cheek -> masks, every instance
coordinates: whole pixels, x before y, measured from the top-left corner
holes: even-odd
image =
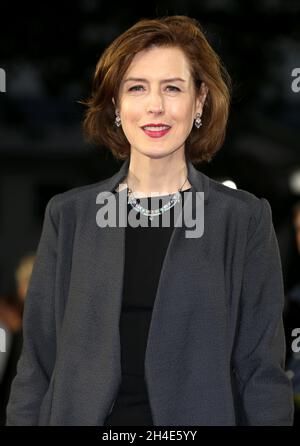
[[[192,109],[190,105],[189,107],[189,104],[180,103],[182,104],[171,104],[173,105],[170,109],[170,116],[179,123],[188,126],[192,117]]]
[[[123,101],[121,111],[121,116],[123,116],[123,120],[131,121],[135,121],[140,120],[143,115],[142,108],[142,106],[136,102],[134,104],[129,101]]]

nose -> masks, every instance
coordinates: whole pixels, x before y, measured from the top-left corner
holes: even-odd
[[[148,107],[148,111],[149,111],[153,113],[161,113],[164,109],[163,101],[161,96],[160,94],[152,93],[151,97],[149,101]]]

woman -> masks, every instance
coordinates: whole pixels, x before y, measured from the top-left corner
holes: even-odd
[[[141,20],[114,41],[103,54],[96,67],[93,93],[87,104],[84,128],[90,138],[110,148],[116,157],[125,161],[118,172],[108,179],[54,196],[47,205],[43,229],[24,313],[24,346],[7,408],[8,425],[239,425],[291,425],[293,416],[292,386],[284,371],[283,286],[279,252],[268,201],[241,190],[233,190],[209,178],[194,167],[192,162],[209,161],[223,143],[229,108],[230,80],[218,57],[208,43],[196,20],[183,16],[172,16],[154,20]],[[162,223],[163,216],[170,215],[170,225],[140,226],[115,224],[114,217],[106,227],[98,204],[108,205],[108,211],[116,211],[118,216],[138,216],[144,221]],[[176,226],[174,216],[185,202],[195,215],[204,216],[204,231],[196,237],[185,235],[189,222]],[[152,205],[152,197],[159,201],[159,207]],[[104,204],[103,193],[108,199]]]

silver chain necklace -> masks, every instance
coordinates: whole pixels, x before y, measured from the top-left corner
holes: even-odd
[[[172,194],[168,194],[172,196],[171,197],[169,201],[163,206],[154,210],[148,209],[142,206],[138,203],[137,204],[137,200],[134,196],[132,191],[128,186],[128,202],[136,212],[140,212],[142,214],[146,216],[151,220],[153,220],[154,216],[157,216],[162,214],[170,209],[174,206],[181,200],[181,196],[180,193],[182,188],[186,182],[187,178],[179,190],[176,193]]]

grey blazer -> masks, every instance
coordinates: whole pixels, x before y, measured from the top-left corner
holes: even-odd
[[[280,256],[269,202],[246,191],[229,188],[203,174],[188,161],[188,177],[193,191],[204,192],[204,234],[197,238],[185,238],[185,226],[174,228],[165,257],[158,286],[148,337],[145,360],[145,377],[155,426],[248,425],[293,425],[293,396],[291,383],[285,373],[285,342],[282,318],[284,295]],[[24,344],[16,375],[12,385],[7,412],[7,425],[102,425],[116,398],[121,378],[119,324],[122,297],[125,227],[101,228],[96,223],[96,212],[100,209],[95,199],[100,191],[113,191],[127,174],[129,163],[128,158],[115,175],[98,183],[73,189],[52,197],[46,208],[43,228],[24,309]]]

